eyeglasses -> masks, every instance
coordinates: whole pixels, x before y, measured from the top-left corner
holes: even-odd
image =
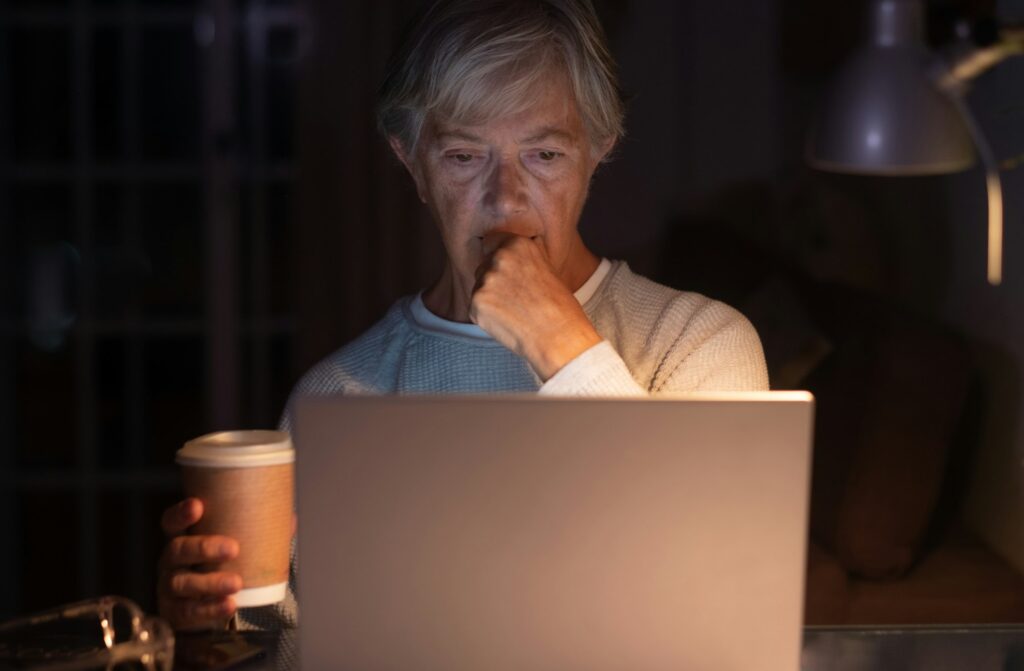
[[[174,657],[174,634],[167,622],[159,618],[147,616],[136,603],[122,597],[108,596],[58,607],[28,616],[0,623],[0,669],[27,669],[41,671],[171,671]]]

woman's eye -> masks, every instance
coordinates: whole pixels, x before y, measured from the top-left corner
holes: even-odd
[[[560,154],[559,152],[547,150],[540,150],[537,155],[542,161],[546,162],[550,162],[555,160]]]
[[[467,164],[473,161],[473,157],[471,154],[465,153],[456,153],[448,156],[457,163],[462,164]]]

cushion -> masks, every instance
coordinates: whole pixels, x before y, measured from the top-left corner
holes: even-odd
[[[875,299],[843,289],[829,289],[814,295],[812,311],[833,343],[833,350],[806,381],[818,400],[812,497],[812,533],[852,574],[876,578],[902,576],[917,559],[943,483],[946,466],[966,396],[970,365],[964,344],[940,326]]]

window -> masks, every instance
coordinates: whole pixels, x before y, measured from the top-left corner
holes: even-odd
[[[16,539],[0,552],[0,573],[17,579],[0,581],[0,618],[106,592],[128,596],[153,610],[156,554],[160,551],[159,512],[179,496],[173,453],[185,439],[214,429],[274,427],[293,380],[292,237],[293,143],[296,67],[307,34],[299,9],[283,0],[10,0],[0,8],[0,368],[0,537]]]

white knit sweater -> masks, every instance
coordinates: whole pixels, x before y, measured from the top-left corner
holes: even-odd
[[[625,263],[604,261],[576,295],[604,342],[585,351],[542,385],[528,363],[491,338],[477,326],[446,321],[427,311],[419,295],[400,299],[381,320],[360,336],[316,365],[300,380],[291,396],[340,394],[537,392],[551,395],[614,396],[696,391],[744,391],[768,389],[767,371],[760,341],[750,322],[733,308],[695,293],[682,292],[657,284],[632,272]],[[274,606],[239,610],[239,628],[280,628],[297,624],[297,606],[294,598],[295,556],[288,599]],[[291,426],[291,401],[280,423],[285,430]]]
[[[670,289],[633,273],[624,262],[603,261],[589,281],[576,294],[604,342],[577,357],[543,385],[527,363],[474,325],[449,322],[429,313],[418,295],[401,299],[369,330],[313,367],[300,381],[293,394],[314,395],[345,393],[454,393],[531,392],[565,395],[616,395],[642,393],[768,389],[767,373],[759,338],[750,323],[736,310],[698,294]]]

